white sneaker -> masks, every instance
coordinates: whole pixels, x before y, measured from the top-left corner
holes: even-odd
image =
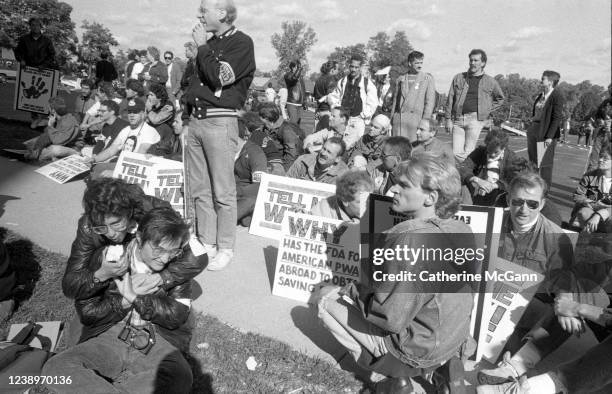
[[[233,259],[234,254],[232,249],[219,249],[219,250],[215,257],[209,263],[207,267],[208,271],[218,271],[222,270],[230,264]]]

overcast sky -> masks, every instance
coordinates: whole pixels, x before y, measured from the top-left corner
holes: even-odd
[[[563,79],[573,84],[585,80],[605,86],[611,82],[611,0],[389,0],[237,0],[238,14],[236,26],[254,39],[258,70],[267,71],[276,68],[277,59],[270,42],[270,36],[279,30],[283,20],[303,20],[312,26],[317,33],[318,41],[309,54],[310,69],[315,71],[335,47],[364,42],[379,31],[385,31],[392,35],[395,30],[404,30],[413,47],[425,53],[424,69],[435,76],[437,91],[446,91],[453,75],[467,69],[467,55],[471,48],[482,48],[487,52],[489,60],[485,71],[491,75],[517,73],[530,78],[540,78],[542,70],[549,69],[559,71]],[[122,48],[143,48],[152,44],[163,50],[171,50],[183,58],[183,43],[188,40],[197,15],[199,0],[63,0],[73,6],[72,20],[77,24],[77,34],[81,37],[80,24],[83,19],[100,22],[111,30]]]

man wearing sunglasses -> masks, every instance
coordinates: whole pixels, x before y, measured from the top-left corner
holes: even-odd
[[[575,317],[563,316],[554,312],[554,303],[567,299],[572,300],[572,280],[571,268],[574,263],[573,247],[569,238],[562,229],[540,213],[545,203],[546,183],[537,173],[526,172],[518,174],[510,183],[508,195],[510,219],[506,222],[500,244],[499,257],[528,268],[544,275],[536,294],[530,302],[507,343],[503,360],[497,368],[478,372],[478,380],[480,384],[496,385],[518,379],[543,358],[554,350],[573,334],[583,331],[584,322]],[[542,327],[545,331],[532,331],[525,344],[520,346],[522,340],[535,324],[534,317],[545,319]],[[489,392],[484,387],[482,393]]]
[[[162,272],[168,267],[180,266],[180,259],[189,252],[189,227],[176,211],[169,207],[153,208],[143,216],[137,233],[124,248],[122,244],[112,247],[120,249],[121,256],[116,264],[125,265],[125,273],[108,282],[103,290],[87,299],[77,301],[76,307],[84,326],[79,344],[52,358],[45,366],[45,371],[52,375],[69,375],[72,380],[70,385],[57,388],[65,393],[158,392],[189,393],[192,381],[191,369],[181,352],[188,351],[191,334],[190,322],[191,288],[189,281],[164,288],[152,288],[146,279],[148,275]],[[105,226],[96,226],[92,228],[111,236],[122,233],[129,226],[128,222],[116,222],[109,220]],[[109,248],[99,247],[92,256],[93,264],[104,264],[109,254]],[[198,259],[206,262],[205,254]]]
[[[166,89],[171,103],[178,108],[177,101],[178,95],[180,91],[181,87],[181,81],[183,74],[183,70],[184,66],[179,62],[175,59],[173,53],[170,51],[166,51],[164,54],[164,61],[167,67],[168,79],[165,84]]]

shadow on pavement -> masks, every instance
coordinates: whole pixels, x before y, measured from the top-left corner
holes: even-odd
[[[278,248],[273,246],[268,246],[264,248],[264,257],[268,276],[270,285],[270,291],[272,292],[275,271],[278,252]]]
[[[5,211],[5,205],[7,201],[15,200],[19,200],[20,199],[19,197],[4,195],[0,195],[0,217],[2,217]]]

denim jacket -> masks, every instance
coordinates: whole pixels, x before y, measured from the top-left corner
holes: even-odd
[[[443,363],[457,353],[469,337],[470,318],[473,302],[473,296],[469,287],[459,283],[462,289],[451,292],[428,292],[418,285],[411,282],[384,283],[371,281],[368,283],[352,283],[346,290],[368,321],[388,332],[385,338],[385,344],[390,353],[404,363],[417,368],[428,368]],[[386,232],[390,242],[385,242],[385,248],[404,247],[417,248],[422,246],[422,241],[432,238],[431,234],[439,234],[438,241],[442,240],[446,246],[452,246],[457,238],[474,240],[469,226],[453,219],[441,219],[436,217],[428,219],[415,219],[402,222]],[[386,271],[403,269],[398,261],[389,261]],[[431,243],[424,247],[433,247]],[[471,246],[462,244],[463,248]]]
[[[484,73],[478,87],[478,110],[477,117],[479,121],[484,121],[488,119],[491,113],[501,106],[505,97],[497,81],[492,77]],[[462,115],[462,108],[468,92],[467,72],[463,72],[458,74],[453,78],[448,95],[445,115],[446,119],[454,119]]]

